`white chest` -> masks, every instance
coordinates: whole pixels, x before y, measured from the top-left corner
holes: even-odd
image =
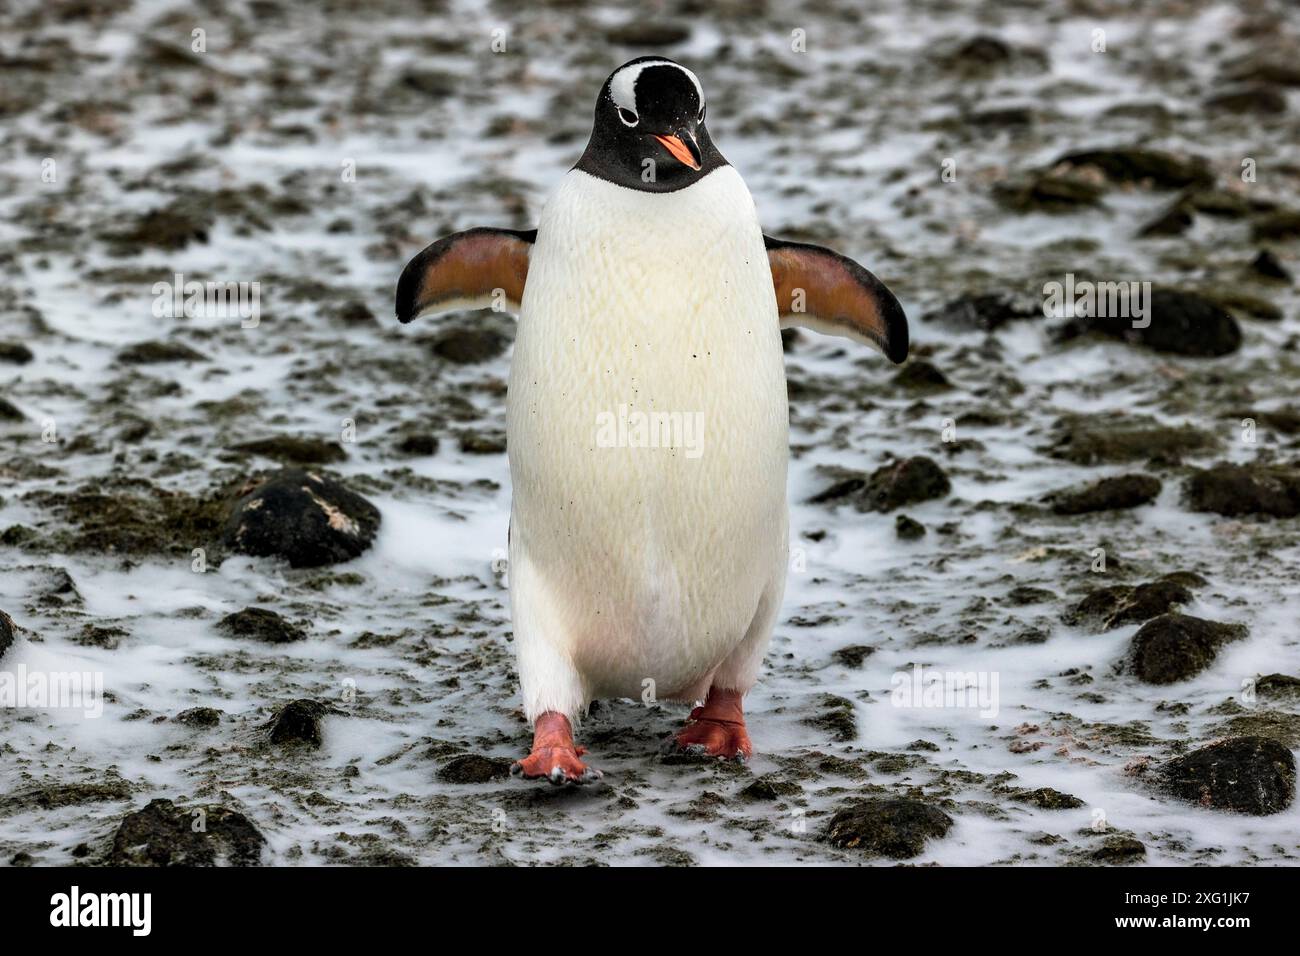
[[[755,208],[741,178],[728,166],[679,192],[655,195],[614,186],[574,170],[543,210],[525,289],[512,363],[508,402],[508,443],[513,488],[512,563],[526,561],[549,596],[512,594],[518,608],[550,607],[561,622],[546,629],[571,635],[571,655],[615,687],[614,675],[659,674],[665,682],[688,681],[717,663],[745,632],[762,595],[780,575],[785,553],[788,410],[775,294]]]

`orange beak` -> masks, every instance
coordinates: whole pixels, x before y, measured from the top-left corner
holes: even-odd
[[[671,155],[680,162],[694,170],[699,170],[701,166],[685,143],[678,136],[665,136],[653,134],[655,139],[668,150]]]

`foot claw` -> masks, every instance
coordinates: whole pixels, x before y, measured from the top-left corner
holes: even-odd
[[[535,750],[527,757],[511,766],[511,775],[525,779],[544,779],[556,787],[570,784],[581,785],[590,783],[601,778],[601,772],[583,763],[574,749],[557,747]]]

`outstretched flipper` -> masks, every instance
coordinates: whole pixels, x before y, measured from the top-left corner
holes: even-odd
[[[479,227],[446,236],[427,247],[409,262],[400,276],[396,293],[396,311],[398,320],[406,324],[423,313],[487,308],[518,313],[527,277],[530,256],[536,237],[536,230],[521,231]]]
[[[785,241],[764,236],[782,327],[800,326],[825,334],[844,337],[875,346],[896,364],[906,360],[909,347],[909,335],[906,317],[897,299],[877,277],[854,261],[824,247]]]

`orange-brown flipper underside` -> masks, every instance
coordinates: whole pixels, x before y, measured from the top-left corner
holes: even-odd
[[[826,334],[846,337],[875,346],[895,363],[901,363],[908,355],[909,337],[906,317],[896,298],[876,276],[852,260],[822,247],[779,240],[764,235],[782,327],[801,326]]]
[[[537,230],[521,231],[490,228],[474,228],[445,237],[428,246],[408,263],[399,279],[396,294],[396,309],[398,320],[406,324],[424,312],[490,308],[518,313],[527,277],[530,256]]]

